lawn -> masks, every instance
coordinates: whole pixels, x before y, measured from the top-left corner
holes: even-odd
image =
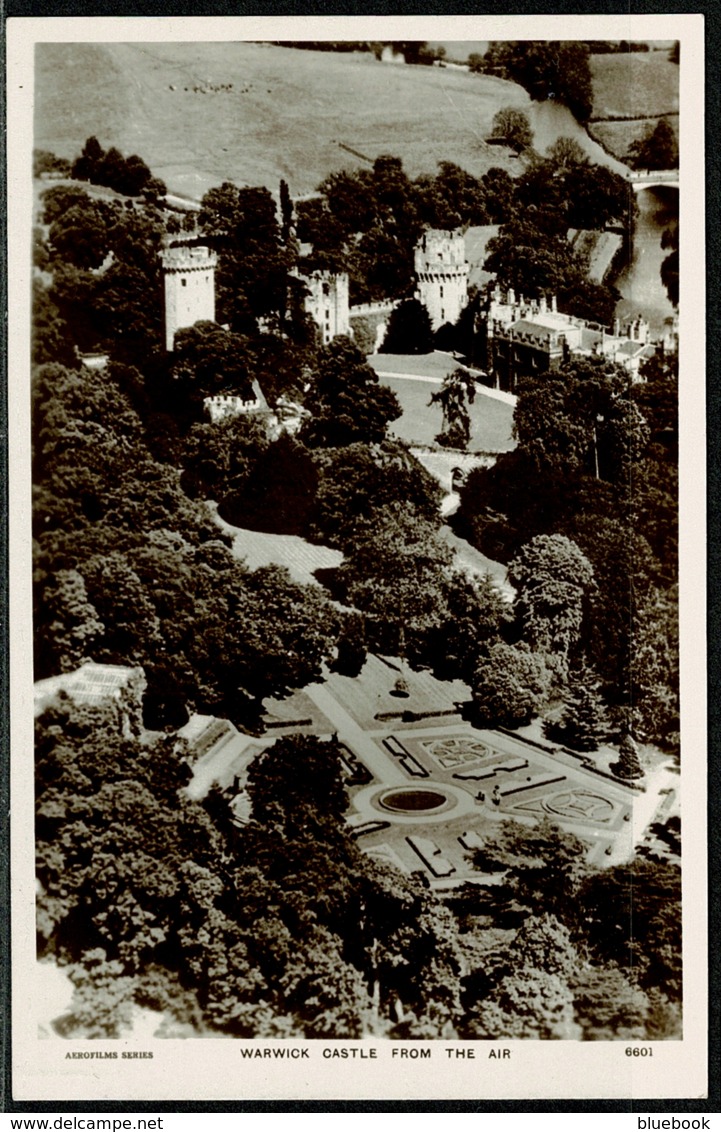
[[[431,394],[437,389],[443,376],[455,367],[455,361],[446,355],[435,354],[426,356],[406,357],[375,355],[372,360],[375,368],[387,372],[379,380],[395,392],[404,414],[390,426],[390,431],[399,438],[413,444],[436,446],[435,436],[441,431],[442,417],[440,406],[429,406]],[[504,452],[513,448],[512,431],[513,406],[485,394],[479,385],[474,404],[470,406],[471,424],[471,439],[469,450],[473,452]],[[405,372],[419,376],[410,378],[386,374]]]
[[[317,584],[314,571],[338,567],[344,558],[340,551],[324,546],[312,544],[299,536],[277,534],[250,530],[233,526],[218,516],[215,507],[211,505],[214,517],[221,528],[233,536],[233,553],[252,570],[273,564],[285,567],[294,580],[302,584]]]
[[[525,90],[496,78],[429,67],[386,66],[367,54],[314,53],[252,43],[156,43],[38,44],[36,63],[35,145],[69,158],[77,154],[88,135],[96,135],[103,146],[117,145],[124,153],[139,153],[172,190],[195,198],[227,178],[242,184],[265,185],[277,192],[280,179],[285,177],[293,194],[310,193],[331,170],[368,165],[341,147],[348,146],[371,160],[383,153],[401,156],[410,175],[435,171],[438,160],[455,162],[477,176],[495,164],[514,168],[511,159],[483,141],[501,105],[531,106]],[[221,84],[232,84],[231,90],[210,89]]]

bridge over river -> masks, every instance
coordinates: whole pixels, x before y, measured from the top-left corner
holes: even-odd
[[[673,188],[679,188],[679,172],[677,168],[670,170],[628,171],[626,178],[635,191],[662,186]]]

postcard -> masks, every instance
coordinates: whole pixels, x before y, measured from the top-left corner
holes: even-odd
[[[707,1088],[703,18],[696,15],[612,17],[18,18],[8,20],[10,489],[13,1098],[17,1101],[539,1100],[704,1098]]]

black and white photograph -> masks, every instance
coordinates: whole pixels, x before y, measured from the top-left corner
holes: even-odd
[[[10,21],[10,422],[13,784],[14,1078],[19,1099],[339,1096],[702,1097],[706,1086],[704,518],[704,339],[703,252],[703,37],[700,17],[424,18]]]

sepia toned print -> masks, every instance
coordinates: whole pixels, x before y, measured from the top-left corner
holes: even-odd
[[[22,931],[38,931],[32,1008],[15,1035],[51,1064],[53,1097],[224,1097],[224,1066],[253,1068],[235,1097],[423,1095],[446,1096],[678,1095],[705,1076],[688,1070],[703,1023],[702,904],[688,917],[688,862],[703,876],[702,681],[688,691],[689,622],[679,581],[679,450],[682,549],[695,528],[684,493],[696,468],[679,429],[679,391],[702,405],[702,371],[684,371],[684,328],[703,325],[679,281],[679,206],[687,155],[684,62],[698,48],[694,26],[668,20],[589,24],[583,38],[494,35],[493,21],[465,21],[458,40],[433,21],[352,21],[338,38],[320,21],[222,21],[225,36],[142,35],[145,22],[94,21],[92,36],[51,35],[33,44],[32,196],[24,212],[32,231],[30,358],[33,507],[35,903],[19,914]],[[584,1084],[561,1079],[559,1057],[593,1066]],[[24,1096],[40,1096],[37,1070],[23,1068]],[[16,874],[32,884],[28,855]]]

